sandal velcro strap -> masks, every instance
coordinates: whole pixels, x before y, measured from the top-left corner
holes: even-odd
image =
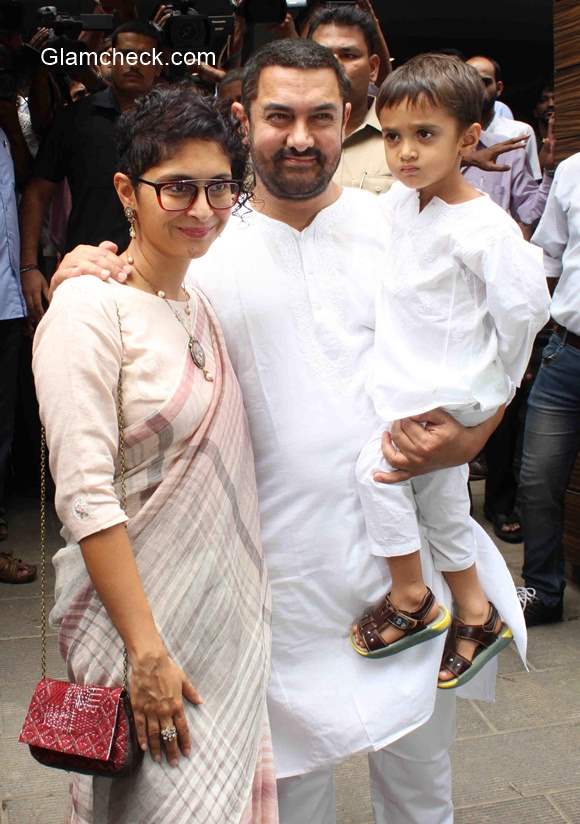
[[[435,599],[431,590],[427,587],[427,592],[419,609],[414,612],[408,612],[397,609],[387,595],[379,605],[369,611],[359,620],[358,624],[361,636],[368,651],[372,652],[387,647],[380,634],[389,624],[401,631],[406,635],[416,632],[424,628],[426,617],[432,609]]]
[[[498,637],[497,622],[502,626],[496,607],[490,602],[488,618],[483,625],[465,625],[459,618],[454,618],[451,630],[448,635],[440,669],[449,670],[454,676],[459,677],[468,670],[479,653],[494,644]],[[465,640],[477,644],[472,660],[467,659],[456,650],[457,640]]]
[[[462,674],[470,667],[472,662],[465,658],[456,651],[453,651],[443,656],[442,665],[442,669],[445,669],[453,673],[456,677]]]

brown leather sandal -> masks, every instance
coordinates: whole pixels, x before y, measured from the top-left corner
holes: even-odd
[[[428,587],[427,591],[419,609],[414,612],[408,612],[395,608],[388,595],[377,605],[365,613],[352,628],[350,637],[352,646],[359,655],[371,658],[381,658],[393,655],[418,644],[436,637],[446,631],[451,622],[450,613],[444,605],[439,604],[437,616],[426,624],[426,617],[435,605],[435,597]],[[403,632],[403,636],[396,641],[386,644],[379,634],[390,625]],[[357,625],[364,647],[358,643],[356,632]]]
[[[37,573],[37,569],[35,565],[27,564],[20,559],[14,558],[13,553],[0,553],[0,583],[18,584],[32,582],[36,577]]]
[[[455,616],[446,641],[441,665],[441,669],[446,669],[456,677],[445,680],[438,680],[438,687],[442,689],[451,689],[464,685],[469,681],[494,657],[513,640],[513,634],[507,625],[501,621],[498,611],[493,604],[489,602],[490,609],[486,622],[481,625],[468,625]],[[457,640],[466,640],[476,643],[474,655],[472,660],[467,659],[457,651]],[[500,627],[495,629],[499,620]]]

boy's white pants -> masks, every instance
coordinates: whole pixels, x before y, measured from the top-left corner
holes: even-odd
[[[364,514],[371,551],[374,555],[387,557],[401,556],[418,551],[421,545],[420,525],[426,529],[435,568],[441,572],[453,572],[465,570],[476,562],[476,540],[473,522],[470,516],[470,502],[468,488],[468,465],[434,471],[390,486],[373,481],[374,471],[390,472],[392,468],[384,459],[381,449],[382,432],[378,430],[361,451],[356,467],[359,494]]]
[[[439,691],[434,713],[428,722],[383,750],[368,754],[370,775],[370,793],[376,824],[453,824],[453,807],[451,797],[451,774],[449,750],[455,736],[455,695]],[[336,824],[334,776],[332,766],[303,775],[282,779],[277,781],[280,817],[280,824]],[[350,793],[354,797],[364,793],[366,788],[356,788]]]

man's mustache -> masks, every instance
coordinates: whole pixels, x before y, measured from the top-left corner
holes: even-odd
[[[300,152],[294,149],[281,149],[276,152],[273,158],[274,162],[278,162],[282,160],[296,158],[314,158],[322,165],[324,160],[324,156],[320,150],[313,148]]]

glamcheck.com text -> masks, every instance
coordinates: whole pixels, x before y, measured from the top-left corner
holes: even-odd
[[[46,66],[75,67],[91,67],[120,65],[137,66],[192,66],[202,63],[216,66],[216,52],[165,52],[156,48],[147,52],[139,52],[121,51],[114,48],[100,53],[89,51],[72,52],[62,48],[46,47],[41,52],[41,60]]]

